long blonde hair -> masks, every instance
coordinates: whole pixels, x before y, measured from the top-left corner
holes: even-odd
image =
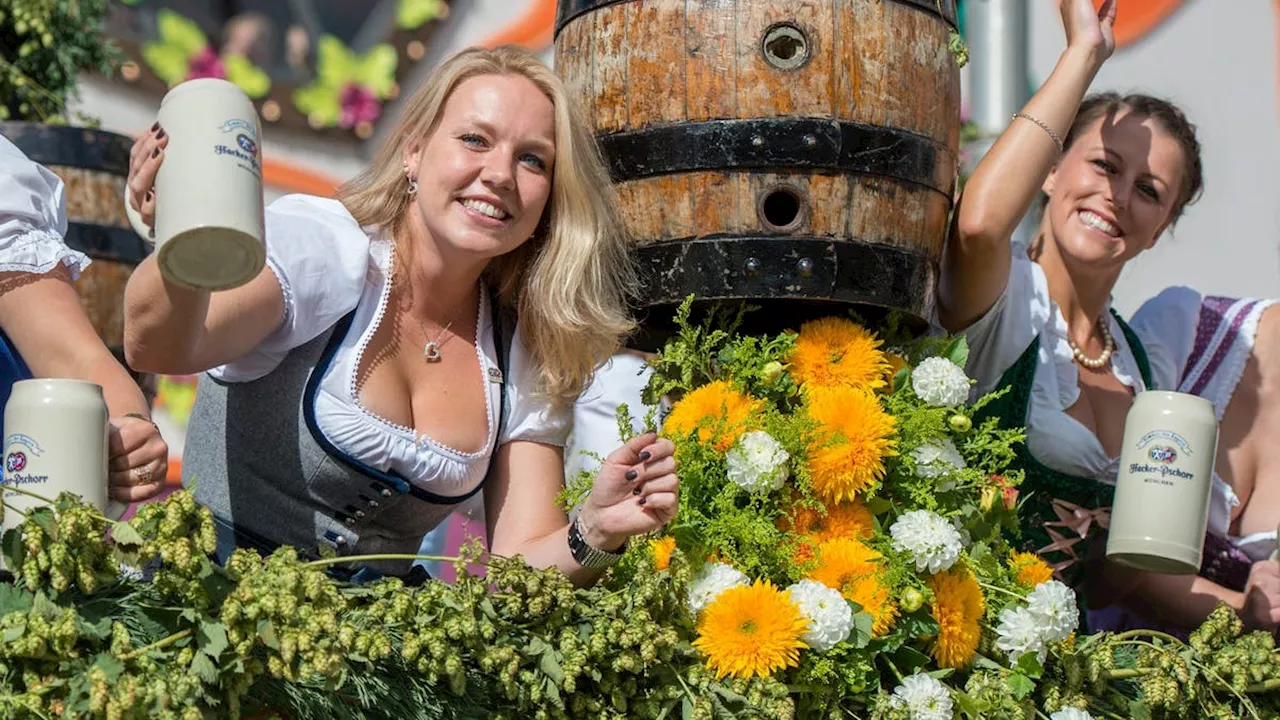
[[[409,257],[404,232],[410,201],[401,167],[405,147],[415,139],[428,137],[437,127],[447,100],[460,83],[475,76],[515,74],[530,79],[552,102],[555,114],[555,157],[550,198],[535,234],[519,248],[491,260],[484,276],[505,306],[518,309],[522,336],[531,354],[538,379],[538,394],[570,402],[589,384],[595,368],[619,348],[623,337],[635,326],[626,309],[636,281],[621,223],[614,210],[617,205],[611,181],[592,137],[557,76],[533,54],[513,46],[493,49],[469,48],[444,61],[405,104],[398,123],[377,154],[371,166],[338,189],[337,196],[361,225],[385,227],[393,234],[400,257]]]

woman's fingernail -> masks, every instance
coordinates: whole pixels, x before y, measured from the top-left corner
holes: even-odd
[[[641,497],[638,501],[639,506],[640,505],[645,505],[646,503],[646,499],[645,497]]]
[[[639,453],[639,459],[642,461],[647,461],[651,456],[650,452],[646,450]]]
[[[157,158],[160,152],[160,148],[156,147],[158,148],[153,149],[153,153],[151,155],[152,158]]]
[[[162,139],[165,135],[165,131],[161,128],[156,134],[156,138],[157,140]]]
[[[628,481],[634,481],[638,476],[638,472],[634,469],[626,471],[625,478]]]
[[[634,495],[639,495],[641,492],[642,491],[638,488],[632,490],[633,494]]]
[[[151,132],[155,132],[156,131],[160,128],[160,124],[158,120],[151,126]]]

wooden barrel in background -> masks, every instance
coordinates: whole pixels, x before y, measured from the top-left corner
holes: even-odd
[[[148,254],[151,247],[134,233],[125,214],[123,200],[132,139],[122,135],[92,129],[19,122],[2,122],[0,132],[33,160],[46,166],[61,178],[66,186],[66,204],[69,223],[66,238],[68,245],[90,256],[94,261],[76,283],[81,302],[91,322],[106,345],[114,350],[122,347],[124,314],[123,301],[125,286],[133,270]]]
[[[921,326],[932,310],[937,262],[946,231],[956,174],[960,121],[959,70],[949,49],[949,31],[956,27],[956,0],[560,0],[556,27],[555,66],[593,128],[620,192],[621,209],[645,277],[642,301],[647,309],[646,330],[659,332],[672,307],[691,293],[705,300],[762,300],[764,329],[794,327],[796,320],[853,306],[874,323],[888,310],[903,310]]]

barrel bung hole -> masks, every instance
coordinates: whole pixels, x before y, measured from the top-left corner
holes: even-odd
[[[759,216],[762,223],[770,231],[780,232],[792,230],[799,225],[803,217],[803,201],[798,192],[790,188],[776,187],[765,192],[759,203]]]
[[[809,45],[807,35],[796,26],[784,23],[776,25],[767,30],[762,41],[762,52],[766,61],[773,67],[783,70],[791,70],[800,67],[807,61],[809,54]]]

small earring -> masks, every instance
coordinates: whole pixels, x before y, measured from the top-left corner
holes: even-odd
[[[418,182],[412,178],[408,178],[408,189],[407,191],[408,195],[413,196],[417,194],[418,190]]]

